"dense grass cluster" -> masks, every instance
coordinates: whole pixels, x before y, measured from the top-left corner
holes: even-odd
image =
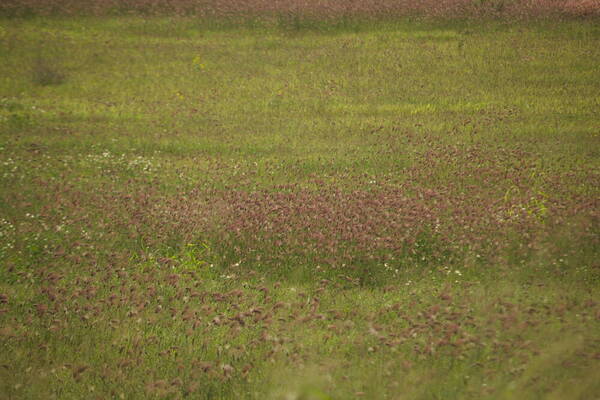
[[[591,399],[600,391],[600,142],[599,26],[596,19],[571,19],[571,13],[593,15],[597,2],[400,2],[396,11],[386,2],[306,2],[300,11],[287,2],[93,1],[47,0],[29,8],[29,18],[0,19],[0,398],[403,399]],[[470,16],[548,16],[550,20],[468,19],[464,20],[416,18],[415,14],[446,15],[451,10]],[[169,12],[169,16],[63,16],[67,13]],[[0,7],[4,14],[26,14],[26,1],[5,2]],[[383,11],[412,14],[410,19],[372,19]],[[215,18],[199,18],[213,8]]]

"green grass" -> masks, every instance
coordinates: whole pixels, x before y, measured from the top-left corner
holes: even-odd
[[[595,20],[533,20],[525,22],[454,20],[342,21],[332,26],[319,21],[206,21],[190,18],[93,17],[0,19],[0,398],[49,398],[354,399],[592,399],[600,393],[599,203],[600,189],[600,27]]]

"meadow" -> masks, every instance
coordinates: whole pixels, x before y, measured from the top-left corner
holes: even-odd
[[[563,2],[579,12],[501,17],[500,1],[476,3],[489,6],[483,16],[400,15],[390,18],[347,15],[323,18],[291,12],[242,17],[229,11],[218,17],[129,13],[114,9],[114,2],[97,2],[99,13],[36,15],[8,0],[0,20],[0,399],[278,399],[285,400],[374,399],[596,399],[600,397],[600,29],[592,2]]]

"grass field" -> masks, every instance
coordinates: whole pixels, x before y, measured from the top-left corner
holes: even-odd
[[[187,17],[91,16],[0,18],[0,399],[134,399],[157,398],[322,400],[327,399],[600,399],[600,26],[597,19],[439,19],[410,17],[378,21],[347,18],[327,21],[290,16],[266,19],[214,20]]]

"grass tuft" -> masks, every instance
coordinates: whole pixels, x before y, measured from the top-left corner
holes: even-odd
[[[64,69],[56,60],[39,55],[34,58],[31,67],[31,79],[34,84],[42,86],[53,86],[65,83],[67,75]]]

